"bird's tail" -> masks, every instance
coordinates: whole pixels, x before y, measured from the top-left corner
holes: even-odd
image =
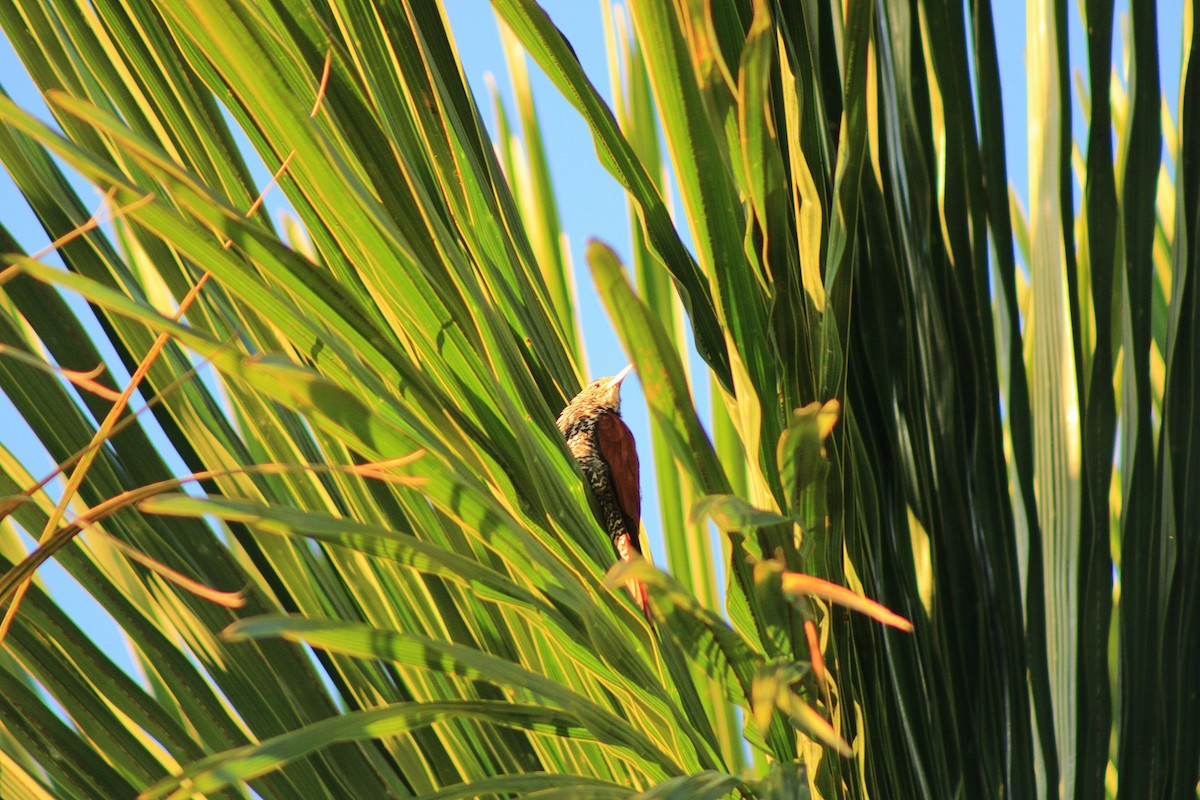
[[[639,607],[648,623],[652,625],[654,622],[652,613],[650,608],[648,594],[645,584],[642,581],[632,580],[627,583],[627,587],[635,602]]]
[[[653,617],[650,607],[647,589],[642,581],[630,580],[626,584],[627,589],[649,623],[653,626]],[[629,562],[636,558],[642,558],[640,551],[634,545],[634,541],[628,533],[620,533],[613,541],[620,560],[624,562]]]

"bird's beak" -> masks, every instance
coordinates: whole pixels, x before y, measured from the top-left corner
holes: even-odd
[[[623,381],[633,369],[634,364],[630,363],[622,370],[618,374],[612,378],[607,387],[613,389],[618,388]]]

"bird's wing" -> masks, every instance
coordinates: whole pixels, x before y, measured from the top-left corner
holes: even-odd
[[[639,534],[640,512],[641,505],[639,463],[634,440],[630,429],[615,413],[601,414],[597,424],[597,438],[599,453],[610,469],[612,483],[634,546],[640,553]]]

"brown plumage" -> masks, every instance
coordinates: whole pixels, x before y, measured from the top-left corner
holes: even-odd
[[[642,556],[639,535],[641,501],[638,457],[632,433],[620,417],[620,385],[632,368],[631,364],[614,377],[595,380],[574,397],[558,418],[557,425],[566,438],[569,450],[578,462],[599,504],[605,526],[620,560],[629,561]],[[645,587],[638,582],[630,581],[629,590],[647,619],[651,618]]]

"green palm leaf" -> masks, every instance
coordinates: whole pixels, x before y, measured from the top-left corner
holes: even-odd
[[[54,246],[30,254],[0,210],[0,388],[37,446],[0,445],[0,796],[20,798],[163,797],[1191,797],[1199,779],[1197,544],[1197,287],[1196,79],[1185,40],[1176,120],[1164,112],[1157,46],[1178,27],[1134,3],[1128,56],[1113,67],[1113,3],[1084,4],[1089,69],[1072,101],[1066,3],[1029,2],[1029,140],[1035,179],[1026,199],[1009,185],[997,40],[990,3],[604,2],[611,107],[552,20],[533,0],[494,0],[517,111],[509,118],[497,88],[494,145],[439,3],[164,1],[87,4],[0,3],[0,25],[50,110],[0,94],[0,161]],[[552,422],[588,375],[573,261],[583,264],[646,392],[654,465],[667,564],[617,564],[581,475]],[[577,260],[568,249],[548,155],[557,130],[534,91],[530,60],[584,122],[599,161],[625,193],[634,235],[629,249],[592,240]],[[133,668],[118,665],[44,574],[53,559],[120,628]],[[648,624],[623,590],[630,579],[647,585],[656,618]],[[288,208],[278,228],[258,200],[264,194]],[[141,375],[130,405],[112,405],[132,373]],[[70,479],[37,474],[45,455]]]

